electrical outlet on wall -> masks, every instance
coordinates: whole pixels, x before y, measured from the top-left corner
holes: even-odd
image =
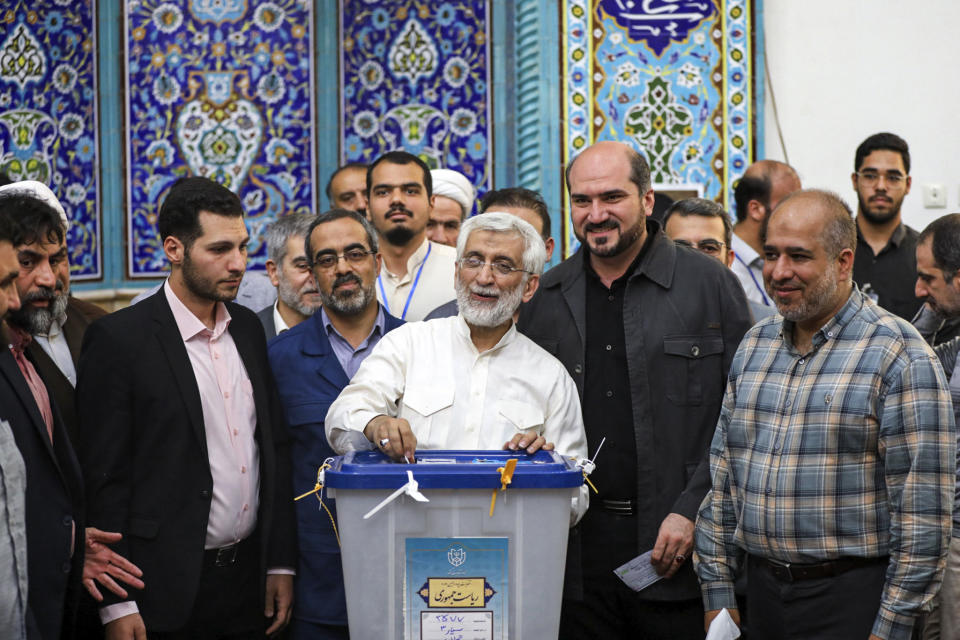
[[[923,204],[925,208],[946,208],[946,190],[942,184],[925,184],[923,187]]]

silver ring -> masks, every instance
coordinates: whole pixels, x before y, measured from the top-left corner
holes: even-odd
[[[386,446],[389,442],[389,438],[383,438],[379,441],[379,445],[381,449],[382,448]]]
[[[675,561],[679,563],[681,563],[685,562],[686,558],[686,556],[682,554],[679,554],[675,556]]]

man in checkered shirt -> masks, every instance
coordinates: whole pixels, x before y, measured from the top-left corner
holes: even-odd
[[[938,590],[946,559],[954,494],[956,441],[950,397],[943,371],[934,354],[909,323],[875,305],[851,283],[856,234],[849,207],[833,193],[801,190],[784,200],[768,218],[763,238],[765,286],[780,311],[750,329],[733,359],[719,422],[711,447],[712,488],[701,506],[695,535],[696,565],[704,599],[707,625],[726,607],[739,622],[732,581],[748,566],[749,633],[756,638],[908,639],[920,610],[926,608]]]

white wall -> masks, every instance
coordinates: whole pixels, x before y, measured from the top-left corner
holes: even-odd
[[[960,35],[960,0],[763,0],[767,58],[789,162],[799,172],[805,187],[825,188],[838,192],[856,212],[856,197],[850,181],[856,147],[867,135],[888,130],[903,137],[910,145],[913,186],[902,207],[903,221],[918,230],[944,213],[960,212]],[[765,156],[783,161],[768,86],[765,113]],[[923,184],[936,183],[946,186],[947,206],[944,210],[923,208]]]

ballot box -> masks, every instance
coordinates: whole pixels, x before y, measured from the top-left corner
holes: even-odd
[[[572,461],[548,450],[531,455],[504,451],[417,451],[416,464],[394,463],[378,451],[352,452],[336,459],[325,475],[325,488],[336,500],[350,631],[351,637],[360,639],[463,640],[542,640],[558,636],[565,559],[572,499],[584,481],[583,473]]]

